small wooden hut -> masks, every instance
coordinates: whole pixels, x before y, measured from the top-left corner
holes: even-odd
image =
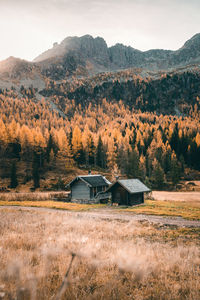
[[[146,186],[138,179],[127,179],[123,180],[118,180],[111,185],[107,190],[107,192],[111,192],[112,196],[112,203],[116,203],[119,205],[125,205],[130,206],[139,204],[144,203],[144,193],[146,192],[150,192],[150,189]]]
[[[94,175],[88,174],[90,175],[80,175],[78,176],[67,185],[67,187],[70,187],[71,191],[71,200],[72,202],[85,203],[97,203],[106,202],[106,200],[110,197],[110,193],[105,192],[109,185],[111,184],[104,176],[100,175]]]

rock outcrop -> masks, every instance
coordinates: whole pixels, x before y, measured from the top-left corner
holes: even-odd
[[[108,47],[104,39],[100,37],[93,38],[92,36],[88,35],[80,37],[68,37],[59,44],[58,43],[54,43],[53,47],[35,58],[33,62],[29,62],[17,59],[12,57],[0,63],[0,80],[2,77],[12,78],[31,77],[33,72],[42,77],[57,80],[66,79],[71,76],[83,76],[85,77],[99,73],[117,71],[132,68],[139,68],[150,71],[167,71],[175,70],[178,68],[185,68],[193,64],[199,68],[200,64],[200,34],[197,34],[189,40],[182,47],[176,51],[157,49],[142,52],[129,46],[129,47],[120,44],[110,47]]]
[[[200,63],[200,34],[197,34],[186,42],[183,47],[176,51],[157,49],[142,52],[129,46],[130,47],[125,46],[122,44],[117,44],[109,48],[104,40],[105,39],[99,37],[95,38],[89,35],[86,35],[79,38],[77,37],[69,37],[63,40],[60,44],[56,44],[53,48],[45,52],[36,58],[33,62],[39,62],[57,57],[66,57],[68,53],[82,59],[80,60],[85,63],[90,62],[94,68],[94,72],[97,72],[97,69],[102,67],[106,70],[113,71],[120,69],[136,67],[137,68],[143,68],[151,70],[165,70],[195,63]]]

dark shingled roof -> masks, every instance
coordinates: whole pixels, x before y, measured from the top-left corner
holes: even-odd
[[[133,193],[150,192],[150,189],[146,186],[138,179],[127,179],[125,180],[118,180],[109,187],[107,191],[108,191],[117,183],[118,183],[123,187],[130,193],[132,194]]]
[[[109,186],[107,185],[111,184],[104,176],[100,175],[81,175],[77,176],[74,180],[69,183],[70,186],[77,180],[79,179],[86,183],[87,184],[91,187],[105,186]]]

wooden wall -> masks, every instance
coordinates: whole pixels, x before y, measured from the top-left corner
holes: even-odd
[[[129,205],[135,205],[139,204],[144,203],[144,193],[138,193],[134,194],[131,194],[129,198]]]
[[[79,180],[73,184],[71,190],[71,198],[72,200],[75,199],[79,200],[83,199],[90,200],[90,189],[85,183],[80,180]]]
[[[130,206],[139,204],[144,203],[144,193],[141,193],[131,194],[124,188],[119,184],[117,182],[113,187],[111,191],[112,195],[112,201],[113,203],[117,203],[120,205],[130,205]]]

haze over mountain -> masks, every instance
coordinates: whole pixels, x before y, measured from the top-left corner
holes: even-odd
[[[64,116],[62,107],[67,99],[74,99],[76,104],[86,105],[91,102],[96,103],[104,98],[114,101],[118,101],[121,99],[132,108],[165,113],[185,114],[190,109],[190,105],[194,106],[200,94],[200,32],[189,40],[179,49],[175,51],[169,50],[155,49],[143,52],[139,50],[120,44],[110,47],[108,47],[104,39],[100,37],[94,38],[88,34],[81,37],[68,37],[59,44],[55,42],[52,48],[46,51],[37,57],[31,62],[12,57],[0,62],[0,90],[14,88],[19,93],[19,97],[24,96],[35,97],[36,100],[41,100],[42,97],[46,97],[47,101],[51,102],[52,108],[58,110],[60,115]]]
[[[175,51],[169,50],[155,49],[143,52],[133,48],[119,43],[112,47],[108,47],[104,39],[100,37],[93,38],[92,36],[88,35],[80,37],[68,37],[59,44],[55,42],[52,48],[46,51],[37,57],[31,62],[11,57],[6,60],[0,62],[0,79],[7,79],[38,78],[51,78],[55,80],[66,79],[71,75],[84,76],[93,75],[102,72],[109,72],[132,68],[140,68],[151,71],[165,71],[187,66],[192,64],[199,67],[200,63],[200,34],[198,33],[189,40],[179,49]]]
[[[66,56],[70,54],[74,56],[76,61],[79,56],[79,63],[86,64],[88,61],[92,63],[94,68],[94,72],[97,72],[95,67],[101,67],[100,69],[114,70],[133,67],[145,68],[151,70],[159,70],[172,68],[178,66],[185,66],[192,63],[200,63],[200,34],[197,34],[189,40],[182,47],[176,51],[157,49],[142,52],[129,46],[125,46],[119,43],[112,47],[108,47],[104,39],[99,37],[95,38],[89,35],[86,35],[79,38],[77,37],[69,37],[65,39],[59,44],[55,43],[52,49],[46,51],[34,59],[34,62],[40,62],[51,58],[63,58],[63,63],[66,58]]]

